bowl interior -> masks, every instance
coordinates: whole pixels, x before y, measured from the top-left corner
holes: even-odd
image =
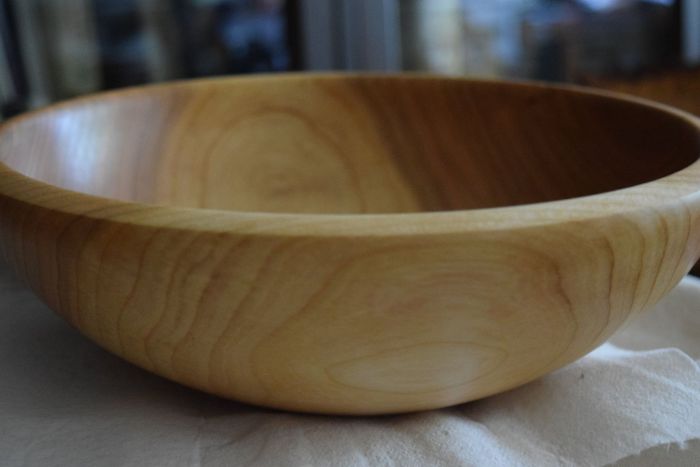
[[[700,149],[697,130],[683,118],[646,105],[581,92],[537,86],[436,78],[319,76],[295,76],[203,81],[146,88],[81,100],[29,115],[5,127],[0,134],[0,161],[26,175],[63,188],[116,199],[158,204],[245,211],[305,213],[387,213],[464,209],[523,204],[590,195],[651,181],[682,169],[697,159]]]

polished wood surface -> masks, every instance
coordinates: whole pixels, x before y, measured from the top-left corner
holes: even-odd
[[[635,96],[655,100],[700,116],[700,67],[697,68],[670,70],[630,79],[619,78],[615,79],[609,79],[587,80],[589,85]]]
[[[694,117],[661,106],[574,89],[441,78],[397,76],[290,75],[201,81],[148,87],[73,101],[11,121],[0,129],[0,244],[2,255],[56,312],[105,348],[150,371],[210,393],[271,407],[323,413],[376,414],[435,408],[475,399],[520,385],[572,361],[598,346],[632,315],[654,304],[679,281],[700,253],[700,126]]]
[[[627,94],[660,102],[700,116],[700,68],[669,70],[628,79],[621,78],[609,79],[588,80],[587,85]],[[690,273],[700,277],[700,263],[696,263]]]

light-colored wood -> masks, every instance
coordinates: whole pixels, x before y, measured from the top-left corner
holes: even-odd
[[[614,92],[623,93],[660,102],[700,116],[700,68],[688,69],[669,70],[630,79],[619,78],[615,79],[609,79],[587,80],[587,84]],[[696,263],[691,270],[692,274],[700,276],[700,263]]]
[[[700,126],[694,117],[659,105],[575,89],[442,78],[397,76],[292,75],[198,81],[149,87],[78,100],[18,118],[0,129],[0,244],[3,256],[53,309],[99,345],[148,370],[210,393],[271,407],[323,413],[374,414],[436,408],[475,399],[520,385],[582,356],[608,338],[630,316],[654,304],[680,280],[700,253]]]

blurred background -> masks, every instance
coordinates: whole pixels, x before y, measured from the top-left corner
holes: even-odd
[[[700,113],[700,0],[184,0],[0,0],[0,119],[62,99],[106,89],[174,79],[233,74],[309,70],[426,71],[445,74],[571,82],[615,89],[655,98]]]

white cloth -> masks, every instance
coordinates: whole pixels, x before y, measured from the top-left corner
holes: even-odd
[[[256,408],[202,394],[144,372],[99,349],[57,318],[0,264],[0,466],[222,466],[233,465],[288,466],[424,465],[428,466],[482,465],[605,465],[658,445],[667,452],[681,452],[686,462],[700,461],[700,444],[691,441],[695,454],[684,451],[685,443],[700,436],[700,280],[687,278],[653,311],[636,321],[609,343],[574,364],[520,388],[487,399],[442,410],[395,416],[351,418],[299,415]]]

